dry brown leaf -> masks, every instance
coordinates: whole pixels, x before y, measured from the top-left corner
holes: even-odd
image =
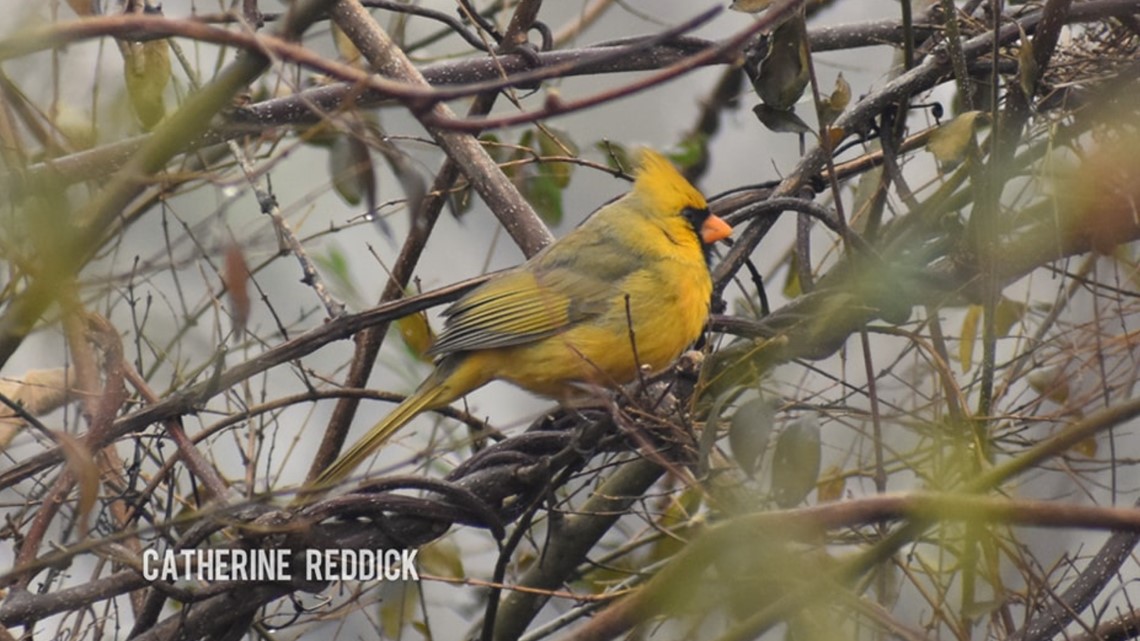
[[[51,412],[71,400],[76,374],[73,367],[38,370],[30,370],[18,379],[5,378],[0,380],[0,394],[21,405],[28,414],[38,416]],[[15,412],[4,406],[0,411],[0,418],[15,417]]]
[[[78,16],[83,17],[88,17],[96,15],[94,0],[67,0],[67,3]]]
[[[31,370],[19,379],[0,379],[0,394],[23,407],[26,413],[33,416],[40,416],[55,410],[73,399],[76,393],[73,387],[76,380],[76,374],[73,367],[42,370]],[[15,436],[25,425],[25,421],[13,410],[6,406],[0,406],[0,451],[4,450]]]
[[[1105,256],[1112,256],[1117,246],[1140,237],[1140,221],[1137,217],[1137,204],[1140,200],[1140,166],[1135,161],[1135,150],[1140,142],[1140,136],[1133,134],[1106,138],[1103,144],[1089,152],[1084,161],[1075,171],[1059,180],[1056,190],[1059,201],[1058,209],[1068,216],[1068,234],[1076,240],[1088,243],[1094,251]]]
[[[223,279],[231,305],[231,311],[234,321],[235,333],[239,338],[245,331],[251,311],[251,302],[248,290],[248,284],[250,273],[241,248],[235,243],[231,243],[226,247]]]

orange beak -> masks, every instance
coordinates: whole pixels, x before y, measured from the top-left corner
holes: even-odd
[[[710,214],[701,226],[700,233],[703,242],[708,245],[712,245],[716,242],[730,237],[732,233],[732,227],[719,217],[715,215]]]

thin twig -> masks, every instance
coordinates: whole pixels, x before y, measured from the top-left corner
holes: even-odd
[[[451,119],[455,117],[450,108],[443,104],[435,104],[431,109],[418,115],[436,141],[459,166],[475,190],[484,200],[525,255],[529,257],[551,242],[553,237],[534,211],[473,136],[440,130],[431,124],[434,119]],[[433,91],[421,74],[356,0],[340,0],[333,6],[332,18],[364,55],[374,69],[404,85],[409,85],[429,92]]]

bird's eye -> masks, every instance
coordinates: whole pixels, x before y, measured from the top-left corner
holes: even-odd
[[[687,207],[682,210],[681,214],[689,223],[695,231],[699,231],[709,215],[709,211],[706,209],[698,209],[690,207]]]

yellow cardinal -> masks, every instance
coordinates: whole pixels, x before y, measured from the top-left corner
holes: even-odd
[[[461,298],[444,312],[445,328],[428,353],[437,357],[434,370],[418,389],[316,479],[316,487],[326,487],[344,478],[398,430],[419,413],[444,406],[491,381],[502,379],[536,393],[566,401],[586,385],[614,386],[634,380],[640,364],[655,371],[663,369],[699,337],[708,316],[712,285],[708,265],[708,246],[731,235],[731,226],[709,212],[704,197],[661,154],[642,150],[633,191],[593,213],[581,226],[516,268],[497,275]]]

